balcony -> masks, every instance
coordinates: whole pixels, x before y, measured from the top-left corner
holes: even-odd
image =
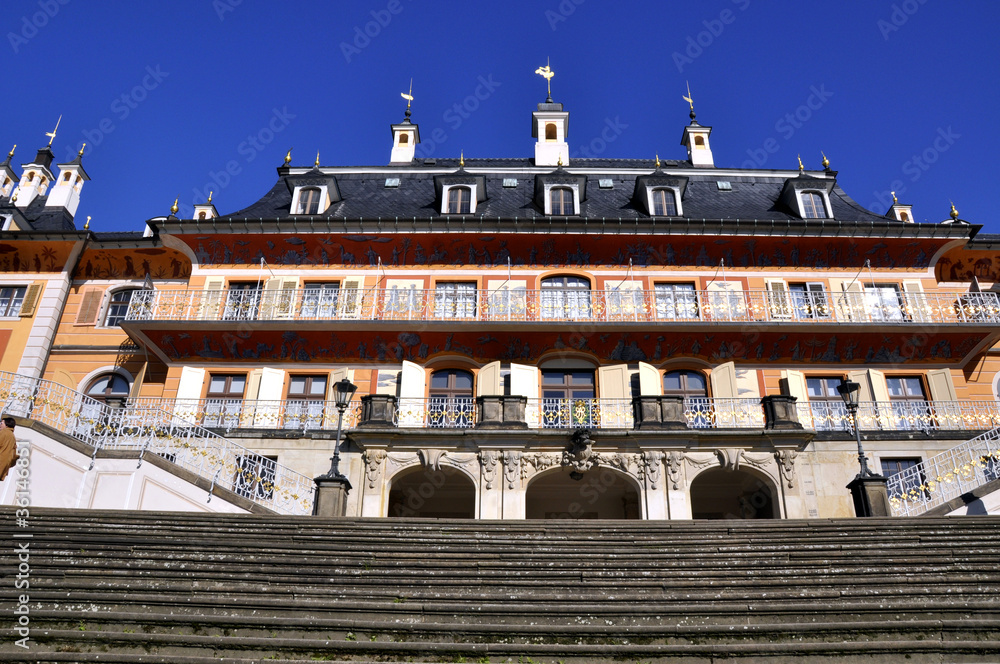
[[[1000,302],[996,293],[895,293],[889,298],[880,293],[795,293],[753,290],[671,292],[636,290],[570,292],[537,290],[471,290],[464,292],[409,289],[344,289],[325,291],[310,288],[290,290],[178,290],[138,291],[133,295],[125,321],[405,321],[551,323],[555,322],[716,324],[725,323],[926,325],[931,324],[987,324],[1000,322]]]
[[[887,402],[863,402],[859,404],[858,415],[859,425],[862,431],[964,431],[987,430],[1000,427],[1000,401],[891,401]],[[799,422],[806,428],[818,431],[843,431],[851,429],[850,417],[843,402],[801,402],[796,404]]]

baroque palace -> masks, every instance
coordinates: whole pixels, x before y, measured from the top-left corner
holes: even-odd
[[[856,513],[848,485],[859,472],[859,451],[869,468],[887,477],[891,514],[1000,513],[998,372],[1000,237],[983,235],[954,210],[941,223],[915,223],[908,204],[867,211],[842,190],[825,156],[819,170],[747,170],[715,165],[709,128],[692,119],[681,129],[679,159],[569,159],[567,110],[549,98],[532,113],[533,158],[418,159],[419,130],[407,106],[404,121],[393,125],[387,166],[300,166],[288,154],[272,189],[247,208],[220,215],[210,198],[189,218],[155,217],[140,232],[94,232],[74,219],[87,174],[80,158],[56,166],[48,146],[17,171],[10,155],[0,166],[0,399],[32,451],[32,504],[64,507],[313,513],[317,483],[333,496],[319,512],[370,517],[414,516],[489,519],[604,518],[657,519],[842,517]],[[0,504],[14,503],[14,480],[0,484]],[[841,396],[844,383],[858,384],[856,408]]]

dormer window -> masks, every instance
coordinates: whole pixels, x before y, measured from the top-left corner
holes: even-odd
[[[318,214],[321,196],[321,189],[309,187],[311,188],[304,188],[299,191],[298,198],[297,214]]]
[[[547,123],[545,127],[545,141],[557,141],[557,126],[553,123]]]
[[[812,219],[826,218],[827,216],[822,195],[817,192],[806,191],[800,194],[803,218]]]
[[[399,144],[401,145],[405,145],[409,143],[409,139],[408,134],[404,133],[400,133],[399,138]]]
[[[699,135],[695,137],[694,143],[696,148],[705,149],[705,140],[703,136]]]
[[[651,208],[653,216],[677,216],[677,210],[674,190],[663,188],[651,190]]]
[[[550,209],[547,214],[564,216],[575,214],[573,190],[567,187],[555,187],[550,190],[549,195],[549,201]]]
[[[200,220],[205,220],[206,218],[206,212],[202,211],[200,213],[199,211],[198,218]]]
[[[452,214],[466,214],[471,213],[472,209],[471,204],[471,188],[462,186],[453,186],[448,189],[447,207],[446,212]]]

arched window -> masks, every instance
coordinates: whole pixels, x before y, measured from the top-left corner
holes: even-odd
[[[35,176],[35,173],[33,172],[29,172],[27,180],[29,183],[33,181]]]
[[[901,221],[908,222],[910,217],[908,215],[905,211],[900,213],[900,215]]]
[[[428,411],[428,422],[430,427],[439,428],[468,428],[474,426],[473,401],[473,376],[471,372],[458,369],[446,369],[432,372],[430,383]]]
[[[696,136],[695,139],[695,147],[698,148],[704,148],[705,146],[705,141],[703,136]]]
[[[545,129],[545,137],[546,141],[557,141],[557,126],[553,123],[547,123]]]
[[[39,185],[38,185],[40,188],[45,186],[47,182],[47,178],[43,176],[42,176],[39,181]]]
[[[205,211],[201,211],[200,213],[199,211],[198,219],[201,220],[205,220],[206,218],[206,213]]]
[[[803,218],[826,218],[827,216],[822,197],[819,193],[813,192],[804,192],[801,194]]]
[[[402,145],[408,144],[409,141],[408,134],[404,133],[401,133],[399,137],[399,144]]]
[[[319,212],[319,207],[321,195],[321,190],[317,188],[303,188],[299,193],[298,207],[297,214],[315,214]]]
[[[451,187],[448,191],[447,213],[458,214],[467,214],[471,212],[471,189],[467,187]]]
[[[541,374],[542,401],[541,414],[543,428],[586,428],[599,426],[600,418],[598,403],[595,399],[595,386],[594,371],[587,369],[542,369]]]
[[[64,175],[64,181],[66,182],[70,181],[71,177],[72,174],[70,172],[66,172]]]
[[[704,375],[698,371],[682,370],[666,372],[663,377],[663,394],[669,396],[698,397],[707,397],[707,383]]]
[[[583,320],[589,319],[591,315],[591,305],[590,282],[586,278],[570,276],[561,276],[544,279],[541,283],[541,307],[540,314],[543,319]]]
[[[673,189],[654,189],[651,193],[653,203],[652,208],[654,216],[676,216],[677,212],[675,199]]]
[[[573,195],[572,189],[565,187],[558,187],[550,189],[550,214],[555,215],[571,215],[575,214]]]
[[[122,289],[112,293],[106,315],[105,325],[109,327],[118,327],[123,320],[124,322],[133,295],[138,289]]]
[[[116,400],[125,399],[129,396],[130,387],[128,381],[121,375],[117,373],[110,372],[99,375],[90,381],[85,391],[86,395],[98,401],[107,403],[108,399]]]

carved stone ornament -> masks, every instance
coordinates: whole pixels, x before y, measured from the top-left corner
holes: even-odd
[[[446,450],[436,449],[421,449],[417,452],[422,465],[429,468],[434,471],[440,470],[441,459],[446,454]]]
[[[682,471],[684,456],[681,452],[676,451],[672,451],[665,458],[669,481],[673,490],[681,490],[683,486],[683,478]]]
[[[369,489],[374,489],[378,479],[380,469],[382,464],[386,458],[386,450],[366,450],[363,455],[365,463],[365,471]]]
[[[560,465],[561,459],[559,453],[526,453],[522,455],[521,466],[521,479],[526,480],[530,476],[538,473],[553,466]]]
[[[593,442],[590,436],[590,431],[586,429],[581,429],[574,432],[569,449],[563,452],[562,464],[565,466],[571,466],[578,472],[582,473],[588,471],[596,464],[597,460],[592,448]]]
[[[500,452],[495,450],[485,450],[479,452],[478,455],[482,470],[482,475],[486,489],[493,489],[493,484],[496,478],[496,473]]]
[[[514,489],[520,480],[521,466],[521,459],[522,453],[518,451],[507,451],[503,453],[504,477],[507,483],[509,489]]]
[[[662,476],[662,466],[665,454],[659,451],[649,451],[641,453],[641,458],[642,462],[640,466],[647,481],[650,489],[658,489]]]
[[[799,454],[793,450],[783,450],[775,453],[775,458],[778,463],[781,473],[784,478],[789,489],[794,488],[794,484],[796,479],[796,470],[794,461]]]

